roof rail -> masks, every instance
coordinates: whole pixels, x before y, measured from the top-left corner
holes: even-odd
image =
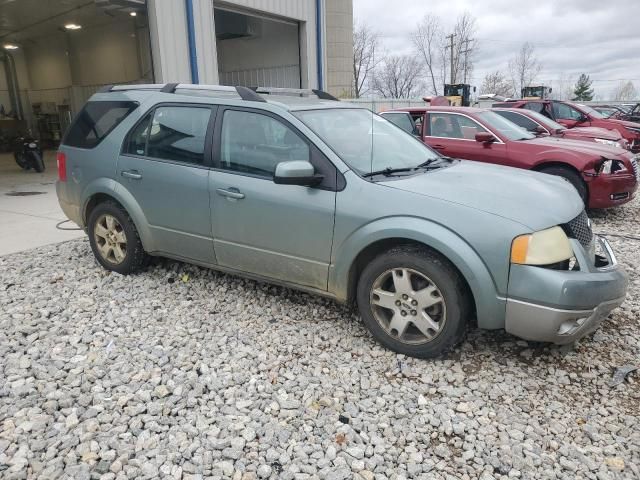
[[[328,93],[317,89],[296,89],[268,87],[254,87],[211,85],[195,84],[168,83],[164,84],[136,84],[114,85],[105,85],[98,90],[99,93],[103,93],[117,91],[146,90],[159,91],[165,93],[177,93],[176,90],[194,90],[215,91],[233,93],[237,94],[241,99],[247,101],[263,102],[267,101],[259,94],[284,95],[293,95],[302,97],[314,95],[323,100],[339,101],[339,99]]]
[[[314,89],[299,89],[287,88],[265,87],[249,87],[254,91],[261,94],[298,96],[302,97],[314,95],[321,99],[326,100],[339,101],[339,99],[322,90]]]

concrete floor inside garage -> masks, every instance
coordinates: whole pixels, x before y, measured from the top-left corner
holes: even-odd
[[[60,242],[84,236],[83,231],[63,231],[56,228],[56,224],[66,219],[58,203],[55,191],[55,184],[57,173],[54,151],[45,151],[45,172],[24,171],[16,164],[12,153],[0,153],[0,256],[54,243]],[[76,227],[70,222],[61,226],[67,228]]]

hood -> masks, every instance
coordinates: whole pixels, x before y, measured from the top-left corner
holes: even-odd
[[[630,121],[615,119],[606,119],[607,121],[621,125],[625,127],[629,127],[634,128],[640,130],[640,123],[638,123]]]
[[[591,160],[595,157],[619,158],[627,153],[627,150],[617,147],[602,144],[595,142],[587,142],[580,140],[568,138],[550,137],[539,137],[525,142],[528,144],[532,144],[544,147],[550,151],[564,150],[570,153],[579,154],[587,160]]]
[[[600,138],[608,140],[617,141],[621,140],[622,138],[621,134],[616,130],[608,130],[604,128],[596,127],[575,127],[571,129],[567,129],[562,132],[569,137],[574,136],[578,136],[592,138]]]
[[[379,183],[389,187],[443,200],[486,212],[515,221],[535,231],[565,223],[576,217],[584,208],[584,204],[573,186],[562,178],[526,170],[462,160],[449,167],[413,176]]]

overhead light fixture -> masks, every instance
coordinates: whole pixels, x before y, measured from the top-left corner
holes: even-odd
[[[82,28],[81,25],[71,23],[65,25],[65,29],[70,30],[77,30]]]
[[[5,44],[3,47],[4,49],[9,50],[15,50],[19,48],[18,45],[12,44]]]
[[[130,16],[135,17],[137,16],[137,12],[133,11],[131,13],[130,11]]]

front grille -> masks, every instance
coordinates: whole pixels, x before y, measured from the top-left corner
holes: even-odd
[[[584,209],[579,215],[563,226],[568,237],[576,239],[587,250],[592,244],[593,234],[590,221]]]
[[[640,181],[640,172],[638,164],[637,157],[635,157],[631,160],[631,164],[633,169],[634,175],[635,175],[637,180]]]

